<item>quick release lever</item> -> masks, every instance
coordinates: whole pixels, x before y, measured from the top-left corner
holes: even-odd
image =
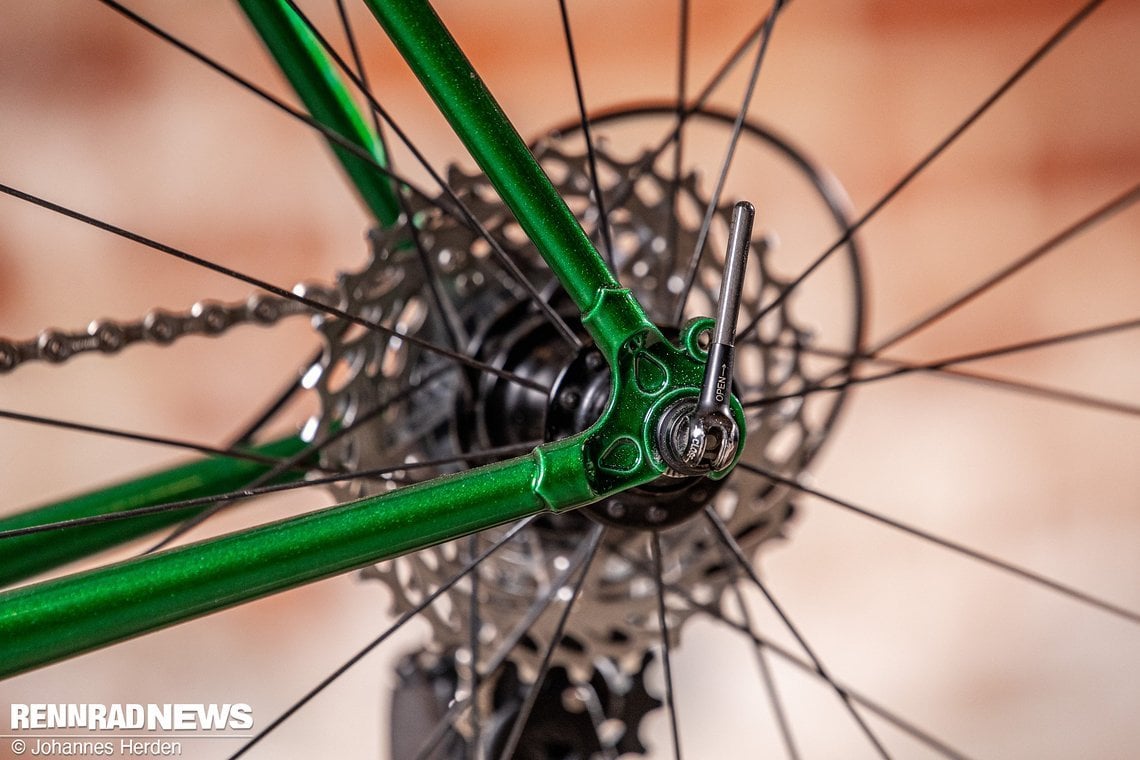
[[[732,391],[735,333],[755,213],[753,205],[745,200],[734,205],[730,225],[730,233],[712,337],[708,352],[708,359],[697,410],[697,414],[717,412],[730,418],[729,398]]]
[[[730,401],[733,381],[735,333],[755,213],[753,204],[742,201],[735,204],[730,223],[730,233],[715,320],[704,377],[698,398],[695,402],[691,396],[677,400],[662,417],[657,432],[659,451],[674,476],[700,475],[721,470],[730,463],[740,442],[740,431],[731,411]]]

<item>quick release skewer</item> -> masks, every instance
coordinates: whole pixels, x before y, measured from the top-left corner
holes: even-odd
[[[731,413],[730,405],[733,377],[735,332],[755,212],[753,205],[742,200],[734,206],[724,269],[704,378],[698,399],[683,398],[668,409],[662,418],[657,431],[658,444],[662,457],[677,476],[700,475],[722,469],[733,459],[740,439],[740,431]]]

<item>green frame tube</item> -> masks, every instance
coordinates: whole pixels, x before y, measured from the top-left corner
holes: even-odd
[[[574,216],[434,10],[425,0],[364,0],[458,136],[516,218],[584,317],[582,322],[612,365],[619,346],[638,332],[656,329],[635,299],[629,298],[608,299],[608,306],[599,309],[605,293],[622,289]]]
[[[243,488],[270,469],[271,465],[242,460],[214,457],[179,466],[5,517],[0,520],[0,532],[70,520],[102,516],[144,507],[214,496]],[[9,538],[0,542],[0,586],[5,586],[184,521],[205,510],[205,505],[147,515]],[[289,437],[254,449],[257,453],[283,460],[303,450],[306,444],[299,437]],[[299,481],[304,472],[297,469],[273,479],[273,484]]]
[[[575,441],[564,441],[537,449],[530,455],[279,522],[6,593],[0,615],[0,675],[11,675],[92,649],[433,544],[552,508],[547,495],[554,493],[574,501],[591,498]]]

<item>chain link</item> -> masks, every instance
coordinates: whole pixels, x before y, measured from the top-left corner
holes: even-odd
[[[59,364],[78,354],[96,351],[111,355],[132,344],[143,342],[166,346],[181,338],[190,335],[217,336],[238,325],[249,324],[269,326],[286,317],[314,313],[309,306],[275,295],[255,293],[243,301],[226,304],[208,300],[199,301],[184,312],[178,313],[157,308],[150,311],[141,319],[125,323],[104,319],[92,321],[84,332],[67,332],[51,328],[40,331],[36,337],[20,341],[0,338],[0,374],[10,372],[26,362],[39,361]],[[336,303],[340,295],[332,289],[314,284],[300,284],[292,290],[323,303]]]

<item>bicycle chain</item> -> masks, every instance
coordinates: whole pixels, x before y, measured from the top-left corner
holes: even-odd
[[[59,364],[81,353],[96,352],[113,354],[132,344],[143,342],[166,346],[183,337],[194,335],[215,337],[238,325],[251,324],[270,326],[284,318],[301,314],[311,315],[314,309],[296,301],[270,294],[254,293],[241,302],[223,303],[207,300],[197,302],[183,312],[178,313],[159,308],[152,309],[140,319],[124,323],[103,319],[92,321],[84,332],[69,332],[50,328],[42,330],[33,338],[16,341],[0,338],[0,374],[10,372],[26,362],[37,361]],[[305,283],[296,285],[293,290],[322,303],[336,303],[340,298],[338,292],[324,286]]]

